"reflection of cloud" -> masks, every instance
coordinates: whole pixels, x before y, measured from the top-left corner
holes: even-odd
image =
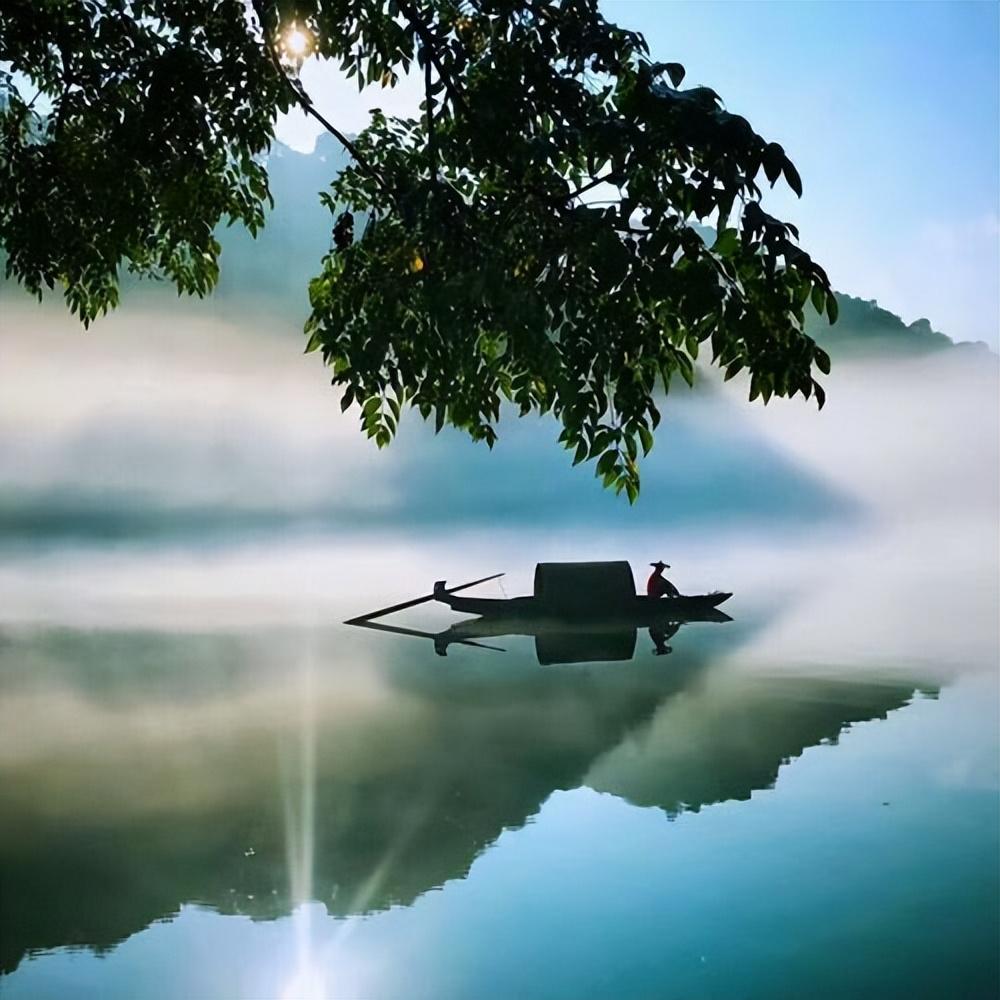
[[[1000,794],[1000,771],[998,767],[996,754],[987,749],[980,748],[978,752],[946,760],[933,771],[933,777],[937,784],[951,789],[996,791]]]
[[[859,672],[891,670],[902,664],[938,681],[972,671],[997,669],[996,609],[1000,603],[997,574],[998,528],[995,520],[962,518],[958,524],[937,520],[916,520],[901,527],[866,533],[849,544],[833,542],[817,545],[802,555],[815,566],[793,601],[784,605],[784,613],[739,653],[742,668],[766,669],[776,658],[799,665],[852,664]],[[800,578],[791,565],[792,578]]]
[[[0,701],[0,769],[10,774],[28,769],[34,777],[10,792],[16,799],[22,794],[50,810],[79,818],[102,814],[111,806],[131,815],[168,813],[232,801],[275,774],[274,745],[284,748],[288,788],[296,800],[296,831],[307,829],[310,752],[305,720],[320,713],[327,725],[340,725],[348,742],[361,738],[367,719],[387,716],[403,731],[414,724],[419,707],[398,696],[391,697],[380,672],[363,656],[363,646],[353,649],[349,669],[342,665],[313,690],[301,691],[294,675],[302,668],[294,659],[297,641],[261,633],[251,639],[219,637],[141,637],[141,633],[88,642],[79,635],[74,646],[49,648],[28,643],[19,657],[37,678],[18,681],[5,660],[7,675],[4,697]],[[87,680],[60,676],[59,669],[69,663],[87,664],[96,655],[111,663],[121,656],[121,668],[134,676],[133,685],[122,684],[116,697],[102,697],[100,691],[87,690]],[[105,768],[122,771],[100,799],[93,797],[83,776]],[[145,669],[176,671],[176,693],[139,674]],[[219,667],[231,661],[238,675],[224,682]],[[199,685],[191,676],[193,663],[210,678]],[[138,758],[144,761],[142,774],[123,765]],[[52,770],[47,764],[61,757],[65,766]],[[384,755],[373,768],[393,767]]]

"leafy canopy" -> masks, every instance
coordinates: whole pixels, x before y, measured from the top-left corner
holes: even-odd
[[[801,195],[801,179],[780,145],[767,142],[706,87],[683,88],[683,66],[652,61],[643,37],[605,21],[595,0],[257,0],[248,6],[240,0],[7,0],[0,15],[0,78],[0,234],[8,273],[34,294],[57,285],[85,324],[117,304],[120,268],[169,279],[183,292],[205,295],[218,279],[220,222],[260,229],[269,197],[264,159],[279,114],[298,104],[342,141],[353,160],[321,196],[331,214],[331,248],[309,286],[308,349],[320,351],[343,393],[342,406],[358,405],[364,429],[381,447],[391,441],[404,405],[493,445],[502,405],[555,414],[575,461],[594,460],[601,479],[634,500],[639,489],[638,454],[649,452],[660,416],[654,396],[677,376],[690,383],[703,344],[728,378],[747,368],[751,398],[801,394],[825,399],[812,370],[829,371],[829,358],[803,330],[807,302],[834,321],[837,307],[826,274],[798,245],[798,231],[762,210],[760,182],[782,180]],[[362,86],[395,86],[404,73],[417,73],[426,93],[419,117],[405,120],[374,113],[369,127],[352,141],[316,110],[296,74],[308,56],[332,60]]]

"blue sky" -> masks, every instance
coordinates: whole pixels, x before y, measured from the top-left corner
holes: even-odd
[[[731,111],[745,115],[766,138],[782,143],[804,177],[805,193],[801,203],[787,192],[776,191],[766,202],[769,208],[800,224],[804,245],[827,267],[836,288],[875,300],[910,321],[923,316],[955,339],[985,340],[997,348],[1000,306],[1000,4],[992,2],[717,2],[706,0],[605,0],[603,7],[609,19],[645,33],[653,58],[684,63],[689,83],[713,86]],[[418,88],[405,82],[394,94],[376,89],[359,97],[355,86],[335,79],[330,67],[307,66],[303,78],[319,105],[348,131],[362,128],[370,105],[408,114],[418,99]],[[279,136],[299,148],[309,148],[316,134],[310,125],[294,116],[280,125]]]
[[[999,4],[992,2],[911,3],[907,2],[657,2],[653,0],[608,0],[603,5],[609,19],[644,32],[654,57],[684,63],[690,84],[706,83],[719,92],[730,110],[745,115],[765,137],[782,143],[802,173],[804,198],[774,197],[770,203],[801,224],[803,241],[827,267],[837,288],[878,301],[909,320],[923,316],[956,339],[984,339],[997,347],[1000,258],[1000,152]]]

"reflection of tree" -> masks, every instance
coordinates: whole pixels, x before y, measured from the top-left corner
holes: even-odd
[[[616,780],[632,801],[699,803],[746,796],[772,782],[780,762],[857,720],[882,715],[906,702],[912,688],[792,683],[783,701],[780,688],[763,692],[742,715],[742,753],[730,755],[734,730],[704,725],[688,759],[639,754],[634,777],[614,752],[633,733],[644,748],[661,746],[655,737],[674,704],[698,705],[698,719],[730,712],[729,688],[701,684],[699,695],[685,694],[694,676],[704,676],[713,645],[737,638],[740,630],[733,626],[684,629],[666,661],[647,656],[621,665],[541,669],[531,656],[441,661],[430,649],[402,647],[412,659],[389,668],[352,666],[340,633],[316,640],[308,700],[315,723],[315,776],[296,774],[303,708],[290,641],[148,636],[45,638],[14,644],[3,655],[38,667],[57,704],[71,675],[87,676],[89,687],[72,710],[80,728],[95,712],[104,733],[91,742],[71,742],[7,765],[0,781],[0,812],[17,820],[0,830],[0,967],[9,971],[29,949],[73,945],[106,948],[191,901],[264,919],[287,913],[291,905],[285,798],[309,780],[316,820],[310,894],[338,915],[409,903],[428,889],[466,874],[472,862],[504,829],[521,826],[555,790]],[[129,654],[149,671],[123,672]],[[278,676],[280,691],[263,683]]]

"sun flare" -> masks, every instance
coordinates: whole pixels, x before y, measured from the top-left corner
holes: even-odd
[[[287,53],[296,57],[304,57],[309,54],[312,47],[312,38],[310,34],[297,26],[293,24],[290,29],[285,33],[283,45]]]

